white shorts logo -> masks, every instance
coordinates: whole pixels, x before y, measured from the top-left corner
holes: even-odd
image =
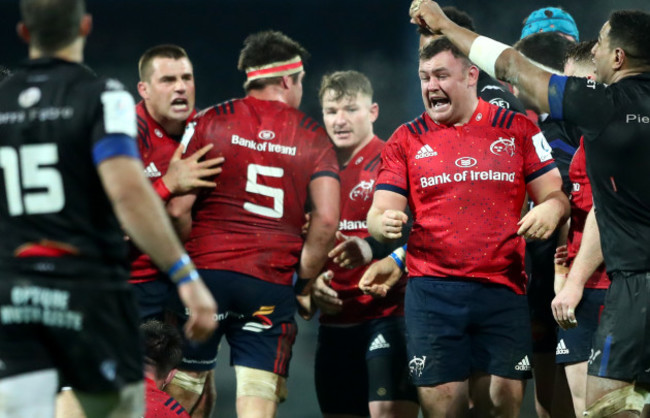
[[[421,358],[414,356],[413,355],[413,359],[409,361],[409,367],[410,375],[413,376],[419,377],[421,376],[424,369],[426,360],[426,356],[422,356]]]

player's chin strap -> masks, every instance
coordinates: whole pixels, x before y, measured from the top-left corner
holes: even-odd
[[[596,418],[602,418],[611,416],[624,411],[634,411],[640,414],[646,403],[650,402],[649,392],[647,390],[637,387],[633,384],[629,385],[613,391],[600,398],[583,413],[583,417]]]

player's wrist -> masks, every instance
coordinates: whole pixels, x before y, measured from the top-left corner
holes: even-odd
[[[172,193],[165,183],[163,178],[161,177],[156,180],[152,185],[154,189],[161,199],[165,202],[169,201],[172,197]]]
[[[187,254],[183,254],[170,268],[167,273],[172,282],[179,286],[198,280],[200,277],[193,262]]]
[[[510,46],[499,42],[484,36],[479,36],[473,41],[468,55],[469,59],[479,67],[488,73],[492,77],[496,78],[496,61],[503,51],[511,47]]]
[[[395,262],[399,268],[403,271],[405,270],[406,246],[407,247],[406,245],[403,246],[396,249],[389,255]]]
[[[309,290],[308,288],[311,281],[311,279],[307,279],[296,276],[297,278],[295,282],[293,287],[294,289],[294,293],[298,296],[305,296],[309,294]]]

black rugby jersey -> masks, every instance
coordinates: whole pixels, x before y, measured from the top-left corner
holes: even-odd
[[[4,271],[14,271],[56,274],[81,274],[79,266],[89,267],[99,275],[113,273],[117,265],[117,277],[127,270],[125,244],[122,231],[100,181],[96,167],[103,159],[118,155],[137,156],[134,139],[136,127],[133,97],[115,80],[99,78],[84,65],[51,58],[43,58],[29,61],[0,86],[0,236],[0,265]]]
[[[526,113],[526,109],[518,98],[508,90],[508,88],[498,81],[482,70],[480,70],[477,85],[477,95],[479,97],[487,102],[521,113]]]
[[[620,271],[650,271],[650,182],[647,177],[650,166],[650,72],[627,78],[608,86],[583,78],[552,76],[549,85],[549,101],[552,117],[561,118],[577,125],[583,134],[588,176],[591,182],[605,264],[609,273]]]

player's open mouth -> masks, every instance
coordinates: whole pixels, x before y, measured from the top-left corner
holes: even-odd
[[[334,134],[338,137],[344,136],[348,136],[351,132],[350,130],[343,130],[339,131],[334,131]]]
[[[431,97],[430,99],[431,107],[435,110],[442,110],[448,106],[450,105],[450,101],[448,98],[442,97]]]
[[[183,110],[188,108],[188,99],[178,98],[173,100],[171,104],[174,109],[178,109]]]

